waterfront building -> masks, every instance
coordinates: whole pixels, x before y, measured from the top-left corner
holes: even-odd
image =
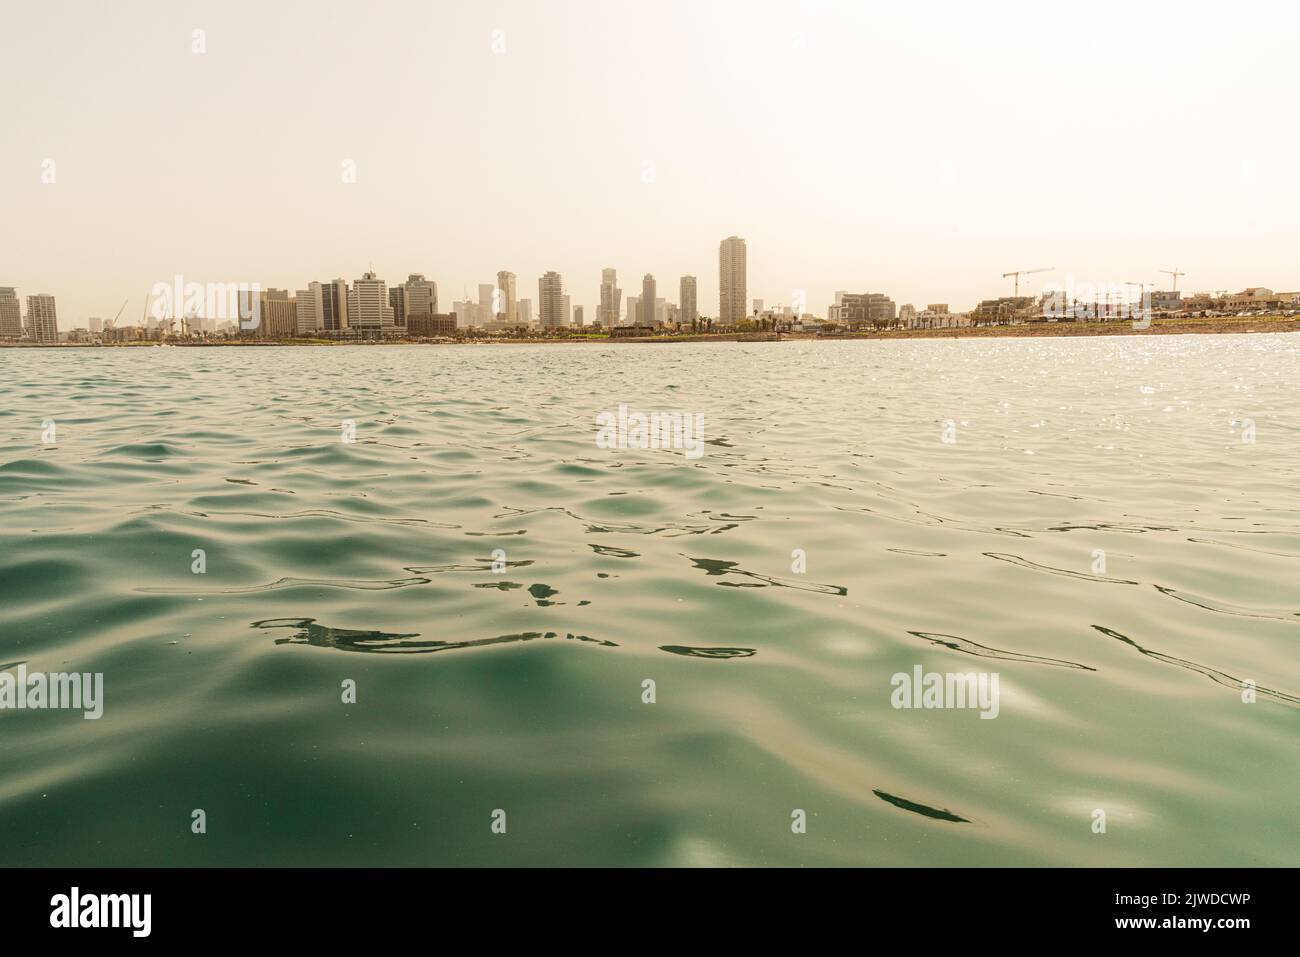
[[[694,327],[698,319],[697,294],[697,281],[695,276],[689,275],[683,275],[680,280],[679,307],[679,320],[682,325],[688,324]]]
[[[371,333],[391,332],[395,327],[393,310],[388,298],[386,283],[371,272],[367,272],[359,279],[355,280],[348,292],[347,303],[347,328],[356,329]]]
[[[0,287],[0,339],[21,339],[23,332],[21,307],[15,287]]]
[[[858,294],[838,291],[835,294],[835,303],[828,309],[828,321],[842,324],[851,329],[871,328],[876,329],[892,327],[897,322],[895,302],[884,294],[874,293],[862,293]]]
[[[609,329],[618,324],[621,305],[622,291],[617,285],[617,274],[614,268],[603,268],[602,273],[602,280],[600,288],[600,304],[597,323]]]
[[[565,305],[562,278],[556,271],[548,271],[539,280],[539,310],[542,329],[563,328],[567,323],[564,313]]]
[[[336,332],[347,329],[349,325],[348,305],[349,293],[346,281],[340,278],[332,281],[310,283],[318,318],[317,329]]]
[[[719,249],[719,322],[724,325],[735,324],[746,318],[745,311],[747,288],[747,252],[744,240],[734,235],[721,241]]]
[[[510,327],[516,324],[518,315],[517,300],[517,278],[514,273],[502,270],[497,273],[497,287],[500,291],[500,310],[492,317],[496,320],[505,321]]]
[[[32,341],[45,344],[58,343],[58,337],[55,297],[49,294],[39,294],[27,296],[27,314],[26,337]]]

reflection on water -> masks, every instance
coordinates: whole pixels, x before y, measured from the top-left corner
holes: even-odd
[[[968,819],[958,816],[947,810],[942,810],[907,800],[874,788],[873,793],[882,800],[896,807],[936,820],[959,823],[970,823]]]
[[[1300,864],[1294,816],[1300,521],[1294,494],[1300,470],[1300,335],[645,346],[0,350],[0,669],[104,672],[105,708],[97,722],[52,712],[0,711],[0,844],[10,865],[596,864],[1193,866]],[[620,404],[703,413],[710,440],[701,459],[595,446],[595,415]],[[1000,699],[995,720],[966,709],[895,709],[891,676],[998,672]],[[220,826],[195,842],[185,809],[202,806]],[[510,839],[493,838],[483,822],[499,806],[510,811]],[[58,421],[58,445],[40,442],[42,420]],[[794,808],[808,811],[807,833],[789,831]],[[353,703],[339,700],[344,677],[362,689]],[[1105,836],[1091,830],[1098,809],[1112,822]],[[340,442],[343,421],[356,422],[357,442]],[[957,422],[956,442],[942,442],[943,421]]]
[[[275,638],[275,645],[302,644],[355,652],[400,653],[425,653],[558,638],[595,644],[607,647],[618,647],[612,642],[571,634],[560,636],[553,632],[528,632],[478,639],[458,641],[412,641],[418,634],[396,634],[377,631],[364,631],[323,626],[311,618],[286,618],[251,622],[251,627],[262,629],[293,629],[293,635]]]
[[[717,659],[726,659],[752,656],[757,653],[755,649],[743,648],[714,647],[694,647],[675,645],[661,646],[661,650],[673,654],[687,657]]]
[[[1239,692],[1246,688],[1247,679],[1235,677],[1196,662],[1168,655],[1145,648],[1129,637],[1106,627],[1094,624],[1092,628],[1131,647],[1150,658],[1197,672],[1220,684]],[[1277,700],[1292,703],[1300,703],[1300,698],[1287,693],[1273,690],[1251,683],[1251,690]]]

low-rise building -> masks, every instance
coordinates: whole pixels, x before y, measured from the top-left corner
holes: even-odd
[[[454,336],[456,332],[457,318],[455,314],[419,314],[406,316],[406,332],[407,336],[429,338]]]
[[[836,291],[835,302],[828,309],[828,321],[841,324],[852,330],[893,328],[897,323],[896,303],[886,295],[877,293],[864,293],[858,294]]]

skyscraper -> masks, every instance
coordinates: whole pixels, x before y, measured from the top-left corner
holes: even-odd
[[[721,241],[719,255],[719,289],[720,293],[719,322],[726,324],[738,323],[746,318],[747,270],[747,255],[745,241],[735,235]]]
[[[406,324],[407,310],[407,290],[403,285],[393,286],[388,291],[388,301],[393,313],[394,325],[399,328],[404,328]]]
[[[403,287],[404,291],[406,312],[407,316],[422,315],[432,316],[438,314],[438,298],[436,282],[429,280],[422,274],[413,273],[408,275],[408,279]]]
[[[517,301],[516,274],[504,270],[497,273],[497,287],[500,291],[499,313],[495,318],[503,319],[512,326],[516,323],[518,314]]]
[[[565,325],[564,308],[564,295],[561,275],[554,271],[549,271],[539,279],[539,306],[542,329],[560,328]]]
[[[313,291],[319,289],[319,329],[330,331],[339,331],[349,328],[349,316],[348,311],[349,293],[346,281],[341,278],[328,282],[311,284]]]
[[[41,343],[58,343],[57,321],[54,295],[38,294],[27,297],[27,337],[33,341]]]
[[[639,302],[643,305],[641,319],[641,325],[649,325],[656,322],[657,286],[655,277],[648,273],[643,277],[642,292]]]
[[[697,281],[695,276],[686,275],[681,277],[680,283],[679,310],[679,324],[694,326],[698,317],[697,298]]]
[[[300,334],[307,334],[322,328],[321,321],[321,311],[322,289],[320,282],[310,282],[308,289],[298,289],[295,296],[296,318],[296,331]]]
[[[288,297],[286,290],[268,289],[263,292],[260,307],[260,323],[254,334],[264,338],[284,338],[293,336],[297,330],[297,305],[295,300]]]
[[[615,268],[603,268],[602,273],[602,280],[600,290],[600,303],[598,317],[603,327],[610,328],[619,324],[622,294],[622,290],[617,287],[617,277]]]
[[[22,335],[22,323],[21,308],[15,287],[0,287],[0,339],[20,339]]]
[[[347,319],[349,328],[358,328],[371,332],[383,332],[394,328],[393,310],[388,299],[386,283],[378,278],[373,272],[366,272],[361,279],[356,279],[348,293]]]

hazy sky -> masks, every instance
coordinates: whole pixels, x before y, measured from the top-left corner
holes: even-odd
[[[61,329],[93,315],[139,317],[148,288],[179,273],[196,282],[254,281],[295,290],[311,279],[356,278],[371,264],[390,284],[417,270],[438,281],[442,309],[504,268],[517,273],[520,297],[537,298],[537,276],[558,269],[573,300],[593,319],[602,266],[616,267],[626,297],[649,271],[672,302],[681,273],[698,275],[700,311],[717,314],[717,243],[732,233],[748,240],[749,297],[787,304],[799,288],[819,315],[836,289],[886,292],[900,303],[948,302],[958,309],[1012,289],[1005,270],[1050,266],[1081,281],[1158,281],[1161,267],[1186,270],[1179,289],[1300,288],[1298,5],[1290,3],[973,3],[552,0],[311,0],[124,0],[114,3],[4,0],[0,52],[0,284],[57,295]],[[192,53],[194,29],[206,30],[206,53]],[[343,183],[342,162],[356,161],[356,183]],[[42,183],[43,161],[54,160],[55,183]]]

